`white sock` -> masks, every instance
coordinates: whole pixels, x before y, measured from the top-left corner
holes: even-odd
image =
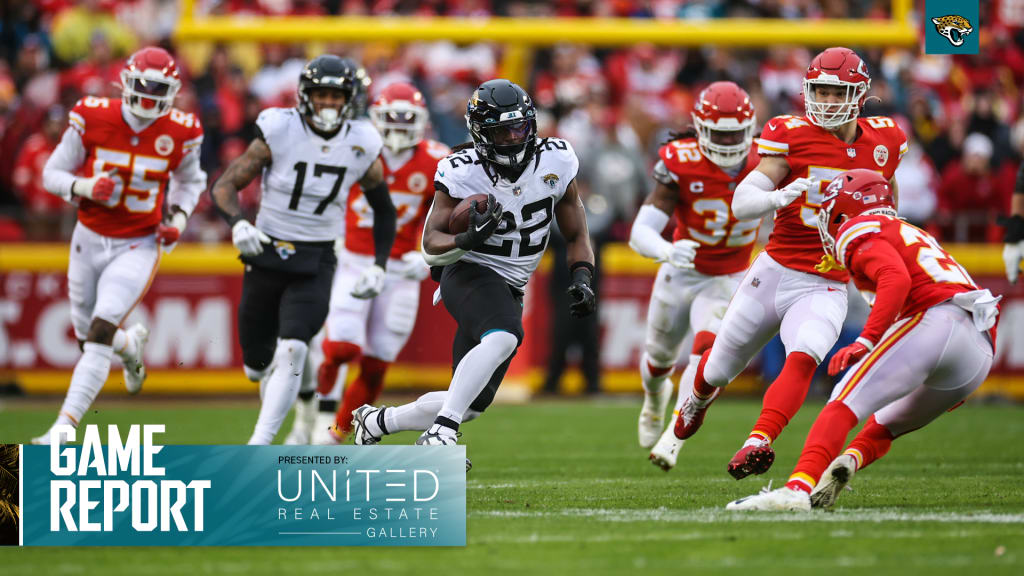
[[[692,391],[697,369],[701,356],[699,355],[691,354],[689,362],[682,375],[679,382],[674,410],[674,414],[678,414],[685,400],[689,396]]]
[[[513,334],[503,331],[494,331],[485,335],[462,359],[457,366],[444,403],[437,416],[455,423],[457,429],[469,407],[485,387],[497,368],[514,353],[518,341]]]
[[[135,340],[128,338],[125,330],[118,328],[112,342],[112,350],[121,357],[132,357],[137,353]]]
[[[643,390],[650,395],[655,395],[660,391],[663,384],[673,374],[674,366],[665,373],[659,376],[652,375],[649,368],[653,364],[648,354],[645,352],[642,356],[640,363],[640,370]]]
[[[89,408],[102,388],[108,376],[113,350],[111,346],[90,342],[86,342],[83,347],[83,353],[75,366],[68,391],[57,420],[55,424],[69,424],[77,427],[82,418]]]
[[[413,402],[401,406],[384,408],[384,423],[388,434],[404,431],[421,431],[428,430],[441,409],[448,394],[448,391],[434,391],[423,394]],[[481,413],[470,409],[464,413],[461,421],[466,422],[476,418]],[[367,427],[371,433],[380,436],[379,426],[374,422],[367,421]]]
[[[302,373],[309,347],[304,342],[293,339],[283,339],[278,341],[275,353],[275,369],[267,380],[266,388],[254,432],[247,444],[253,445],[269,445],[278,431],[297,396],[302,380]]]

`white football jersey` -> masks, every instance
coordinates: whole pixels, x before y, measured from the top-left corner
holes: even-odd
[[[324,139],[310,128],[296,108],[268,108],[259,114],[256,123],[271,151],[271,163],[262,174],[261,200],[255,226],[274,238],[296,241],[331,241],[343,235],[345,220],[344,216],[348,192],[379,156],[383,143],[376,129],[365,119],[347,120],[333,137]]]
[[[451,197],[461,199],[477,194],[493,194],[503,208],[502,219],[493,235],[481,246],[463,256],[462,260],[487,266],[496,272],[510,284],[520,288],[524,287],[539,263],[548,243],[555,205],[561,200],[569,184],[577,175],[580,162],[568,141],[556,138],[545,138],[538,141],[536,154],[515,183],[500,177],[480,160],[475,149],[471,148],[454,152],[440,162],[435,175],[435,187],[446,190]]]

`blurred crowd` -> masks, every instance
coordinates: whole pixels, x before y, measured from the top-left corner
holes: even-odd
[[[467,98],[479,82],[502,74],[503,46],[483,39],[478,43],[280,45],[247,43],[174,45],[171,38],[180,7],[177,2],[160,0],[30,0],[4,4],[0,27],[0,240],[67,238],[74,221],[73,209],[41,189],[41,169],[65,128],[67,111],[83,94],[120,98],[119,73],[128,54],[142,45],[157,44],[176,54],[186,75],[176,106],[200,115],[206,131],[201,161],[212,182],[254,135],[253,120],[267,106],[292,105],[298,75],[308,57],[327,51],[355,58],[364,64],[374,80],[371,92],[401,78],[421,87],[432,114],[432,136],[452,146],[468,139],[463,116]],[[558,45],[534,50],[525,83],[540,107],[540,132],[565,138],[574,144],[581,161],[580,174],[593,233],[601,240],[624,240],[637,207],[652,184],[648,174],[658,146],[673,131],[687,127],[694,97],[704,85],[717,80],[733,80],[750,91],[761,123],[778,114],[803,114],[802,79],[813,50],[781,45],[755,51],[714,47],[672,49],[643,45],[621,48]],[[930,56],[909,49],[852,47],[867,59],[873,80],[866,115],[893,115],[910,138],[910,149],[897,173],[903,215],[947,242],[995,242],[1002,236],[994,217],[1007,211],[1024,138],[1024,0],[982,2],[981,54],[969,57]],[[538,2],[483,0],[420,1],[392,0],[341,0],[322,2],[295,0],[196,0],[197,11],[212,14],[400,15],[488,16],[603,16],[698,19],[727,17],[832,18],[889,18],[889,0],[834,1],[786,0],[611,0]],[[187,240],[221,241],[229,235],[205,198],[187,232]],[[245,206],[252,211],[259,199],[255,184],[244,193]]]

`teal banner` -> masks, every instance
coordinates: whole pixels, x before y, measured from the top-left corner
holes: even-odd
[[[91,444],[87,441],[81,445],[22,447],[22,545],[33,546],[464,546],[466,541],[465,447],[410,446],[149,446],[141,442]]]

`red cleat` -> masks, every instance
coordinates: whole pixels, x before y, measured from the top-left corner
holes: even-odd
[[[717,397],[720,390],[716,388],[714,394],[708,399],[704,401],[696,401],[692,394],[686,399],[681,407],[674,426],[674,434],[678,439],[685,440],[694,435],[700,428],[703,422],[707,409]]]
[[[740,480],[752,474],[763,474],[771,468],[775,458],[774,450],[768,442],[755,445],[744,446],[733,456],[728,465],[728,471],[735,479]]]

